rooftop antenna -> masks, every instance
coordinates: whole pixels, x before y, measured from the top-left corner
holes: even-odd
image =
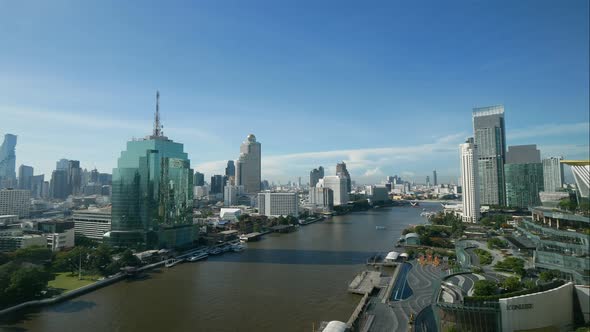
[[[160,123],[159,106],[159,91],[157,91],[156,96],[156,110],[154,124],[153,135],[154,137],[158,137],[162,136],[162,133],[161,129],[162,127]]]

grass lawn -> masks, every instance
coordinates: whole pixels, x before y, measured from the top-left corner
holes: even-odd
[[[48,286],[51,287],[62,290],[64,292],[70,291],[93,283],[101,276],[97,276],[99,275],[82,276],[82,280],[78,280],[78,275],[73,275],[69,272],[63,272],[61,273],[57,273],[54,280],[49,281]]]

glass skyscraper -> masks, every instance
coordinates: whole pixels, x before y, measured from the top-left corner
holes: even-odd
[[[536,145],[523,145],[519,146],[509,146],[505,168],[507,205],[513,207],[527,208],[541,205],[539,194],[544,189],[543,180],[543,167],[540,157],[540,151],[536,149]]]
[[[478,163],[479,181],[480,201],[482,205],[506,205],[504,169],[506,142],[505,136],[504,109],[502,105],[488,107],[474,108],[473,113],[474,141],[478,151]]]
[[[193,174],[187,154],[183,150],[183,144],[174,142],[163,135],[159,121],[159,107],[157,107],[153,134],[141,140],[134,140],[127,143],[127,149],[121,153],[117,168],[113,169],[112,186],[112,222],[111,231],[105,235],[105,240],[117,247],[164,248],[179,247],[192,244],[196,236],[196,228],[192,225],[193,187]]]
[[[17,141],[17,136],[10,134],[5,134],[3,143],[0,146],[0,189],[4,187],[12,187],[16,186],[16,160],[15,149]]]
[[[551,157],[542,160],[543,167],[544,185],[544,190],[548,192],[554,192],[563,189],[564,171],[563,164],[561,164],[561,160],[563,160],[563,157]]]

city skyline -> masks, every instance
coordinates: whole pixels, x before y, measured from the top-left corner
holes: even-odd
[[[253,4],[249,10],[238,4],[223,7],[223,16],[217,4],[193,4],[183,8],[154,3],[141,7],[119,5],[117,17],[111,17],[109,4],[80,6],[76,3],[36,4],[16,3],[4,4],[0,18],[6,28],[0,30],[7,51],[0,55],[1,88],[5,97],[0,103],[1,134],[18,134],[17,165],[30,165],[47,179],[59,158],[81,160],[81,167],[111,173],[116,166],[117,153],[131,137],[144,137],[151,127],[154,90],[161,89],[164,132],[176,141],[184,142],[194,168],[207,175],[224,174],[225,162],[236,157],[236,148],[247,134],[253,133],[265,144],[261,178],[284,183],[307,175],[310,169],[324,164],[330,176],[335,163],[345,161],[355,182],[372,183],[394,174],[420,182],[436,168],[440,182],[457,182],[459,166],[456,147],[472,134],[469,116],[472,108],[503,104],[506,110],[506,133],[508,145],[536,144],[544,157],[563,155],[572,159],[588,159],[588,33],[587,2],[571,2],[561,7],[546,1],[524,2],[515,5],[461,2],[462,12],[447,9],[458,5],[434,3],[428,11],[416,4],[383,4],[372,8],[338,5],[338,15],[325,16],[335,8],[335,3],[314,4],[315,11],[269,4]],[[168,18],[177,16],[192,24],[189,30]],[[158,16],[163,25],[153,28],[151,18]],[[270,15],[260,15],[256,10],[264,8]],[[104,22],[111,22],[113,27],[101,28]],[[447,13],[443,19],[437,13],[441,10]],[[122,28],[137,25],[137,31]],[[416,17],[428,24],[416,24]],[[46,50],[49,44],[59,52]],[[302,21],[309,29],[299,29]],[[523,27],[539,27],[534,32]],[[535,12],[528,10],[534,2]],[[480,24],[493,20],[496,24]]]

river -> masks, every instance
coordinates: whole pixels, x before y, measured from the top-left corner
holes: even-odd
[[[74,299],[0,322],[0,331],[143,331],[309,331],[321,321],[337,320],[346,321],[361,298],[347,293],[347,286],[357,273],[365,268],[364,262],[372,253],[391,251],[404,228],[409,224],[425,223],[425,219],[419,215],[424,207],[428,211],[440,210],[438,203],[422,203],[422,208],[399,207],[379,209],[339,216],[306,226],[293,233],[266,235],[261,241],[248,244],[248,248],[240,253],[227,253],[221,256],[211,257],[206,261],[182,264],[170,269],[162,269],[151,272],[148,279],[120,282]],[[376,230],[375,226],[386,226],[384,230]]]

